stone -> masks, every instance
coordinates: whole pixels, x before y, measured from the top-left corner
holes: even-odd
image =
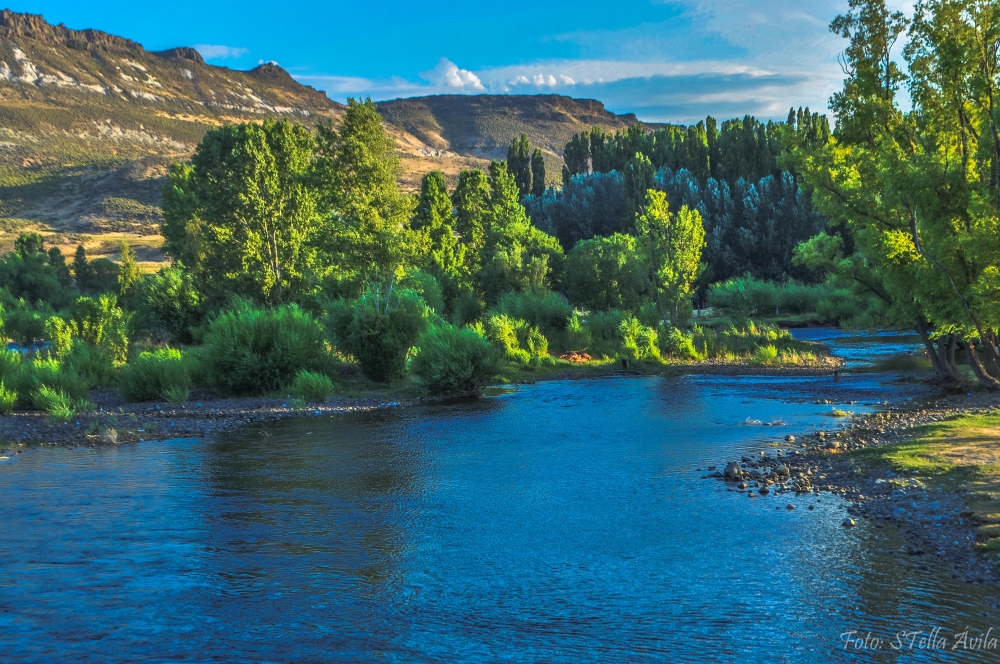
[[[839,449],[840,443],[836,441],[832,440],[828,440],[824,445],[824,449],[834,450]]]
[[[842,525],[846,528],[851,528],[855,526],[855,522],[853,519],[849,518],[843,521]]]
[[[790,472],[789,468],[784,464],[780,464],[775,468],[774,473],[779,476],[789,476]]]
[[[789,510],[794,510],[796,509],[794,505],[790,503],[786,505],[786,509]]]
[[[734,480],[742,478],[742,472],[738,463],[734,462],[729,462],[724,469],[723,474],[725,478]]]
[[[786,435],[784,440],[787,442],[794,442],[795,440],[795,436],[791,435]]]

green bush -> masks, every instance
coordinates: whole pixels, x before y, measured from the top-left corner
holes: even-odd
[[[573,308],[562,295],[556,293],[533,290],[525,293],[509,292],[500,298],[494,311],[514,319],[524,320],[541,331],[547,337],[566,329],[570,317],[573,313]]]
[[[751,277],[742,277],[711,285],[708,292],[708,304],[736,320],[743,321],[754,315],[763,316],[801,314],[818,312],[822,300],[834,297],[850,297],[847,291],[839,291],[825,284],[804,284],[793,280],[782,283],[764,281]]]
[[[201,299],[190,272],[177,267],[165,267],[155,274],[146,275],[136,284],[128,302],[136,313],[134,324],[137,329],[168,334],[171,339],[178,343],[189,343],[194,340],[191,331],[203,321]]]
[[[71,351],[73,346],[73,330],[72,326],[59,316],[50,316],[46,321],[44,327],[45,337],[49,340],[51,352],[57,357],[63,357]]]
[[[485,326],[485,336],[496,347],[503,352],[506,359],[523,365],[543,363],[554,363],[554,359],[548,354],[548,341],[538,328],[524,320],[516,319],[504,314],[499,314],[489,317]]]
[[[445,301],[441,286],[436,278],[430,273],[420,270],[412,270],[406,274],[400,285],[404,288],[412,290],[419,295],[430,308],[441,317],[445,314]]]
[[[170,347],[143,352],[122,368],[119,377],[119,391],[127,401],[134,402],[164,399],[169,390],[189,390],[191,382],[187,367],[181,352]],[[174,396],[178,396],[179,392],[174,391]]]
[[[583,350],[588,349],[591,345],[591,337],[590,332],[584,325],[579,315],[575,312],[570,318],[567,325],[567,344],[569,349],[574,350]]]
[[[621,344],[621,326],[627,315],[619,310],[609,310],[609,311],[593,313],[586,318],[584,326],[591,339],[591,343],[588,349],[591,355],[598,355],[606,357],[614,357],[618,354]]]
[[[225,395],[261,394],[278,390],[287,385],[300,370],[314,369],[324,363],[326,352],[323,341],[322,328],[318,322],[293,304],[273,309],[261,309],[244,300],[240,300],[209,322],[196,358],[201,365],[198,369],[210,386]]]
[[[22,357],[20,353],[16,351],[2,350],[0,353],[0,380],[9,385],[14,384],[19,378],[21,370],[22,361]]]
[[[395,291],[391,289],[384,295],[380,289],[372,289],[353,302],[339,301],[329,305],[326,320],[328,328],[338,349],[357,360],[366,376],[375,382],[388,382],[405,376],[407,357],[419,336],[426,328],[428,315],[427,306],[419,295],[410,290]]]
[[[663,351],[668,355],[675,358],[683,360],[695,360],[699,359],[699,354],[694,344],[694,334],[690,333],[686,333],[679,329],[675,328],[670,328],[669,332],[663,335],[662,346]]]
[[[291,385],[289,391],[291,396],[300,398],[307,402],[324,402],[335,390],[333,382],[324,374],[303,370],[298,373]]]
[[[15,389],[19,397],[19,402],[25,406],[37,406],[35,396],[43,388],[48,388],[48,392],[61,394],[73,401],[84,403],[88,394],[89,388],[87,382],[70,367],[53,358],[43,358],[37,357],[21,362],[16,380]]]
[[[446,324],[433,328],[419,338],[419,350],[410,367],[428,392],[439,394],[457,394],[477,392],[495,378],[499,370],[499,354],[477,329],[459,328]]]
[[[190,388],[178,385],[167,388],[163,391],[163,397],[168,403],[175,404],[183,404],[190,398]]]
[[[619,354],[630,359],[660,359],[660,354],[657,343],[658,339],[658,334],[656,330],[648,326],[643,325],[637,318],[631,316],[624,318],[620,325],[621,344]]]
[[[64,366],[72,370],[87,384],[89,388],[110,387],[117,379],[118,369],[113,363],[110,351],[102,347],[98,347],[75,340],[71,350],[64,358],[62,362]]]
[[[0,380],[0,413],[5,415],[12,412],[18,400],[18,396],[15,391],[7,389],[4,382]]]
[[[45,323],[54,313],[50,307],[41,305],[37,308],[30,305],[22,299],[17,301],[13,306],[6,308],[3,315],[3,324],[5,334],[22,348],[30,348],[46,337]]]
[[[114,364],[121,365],[128,359],[128,334],[129,316],[117,304],[116,297],[102,294],[99,298],[79,297],[73,305],[71,322],[74,336],[87,344],[104,349],[108,354]]]
[[[454,304],[453,322],[459,326],[464,326],[478,320],[482,316],[483,310],[482,305],[476,296],[472,293],[466,292],[459,296]]]
[[[758,347],[754,352],[753,359],[756,363],[763,364],[772,364],[778,359],[778,350],[776,346],[769,344]]]
[[[74,399],[63,390],[46,386],[42,386],[32,394],[32,405],[37,409],[59,419],[66,420],[71,419],[78,410],[85,410],[90,404],[82,399]]]

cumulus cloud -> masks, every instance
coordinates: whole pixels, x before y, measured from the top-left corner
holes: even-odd
[[[206,59],[216,59],[239,58],[249,52],[247,48],[232,47],[223,45],[205,44],[197,44],[193,47]]]
[[[480,78],[474,73],[466,69],[462,69],[446,58],[441,58],[433,69],[419,74],[423,79],[429,81],[432,86],[456,92],[485,92],[486,88],[482,84]]]

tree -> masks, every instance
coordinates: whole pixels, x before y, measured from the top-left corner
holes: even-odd
[[[634,157],[628,161],[624,168],[624,193],[627,219],[632,220],[643,213],[648,191],[655,188],[655,171],[651,162],[647,156],[641,153],[635,153]]]
[[[414,230],[425,233],[430,247],[429,262],[432,273],[441,285],[447,310],[461,291],[470,286],[470,276],[465,263],[465,246],[459,243],[455,228],[455,221],[452,202],[449,198],[444,175],[439,171],[433,171],[423,177],[416,213],[410,225]]]
[[[532,177],[532,162],[529,139],[525,134],[521,134],[520,139],[513,139],[508,149],[506,164],[509,172],[513,177],[518,188],[521,199],[531,192],[533,182]]]
[[[577,243],[567,255],[565,281],[567,296],[573,304],[592,311],[622,310],[637,313],[643,304],[647,302],[650,291],[648,273],[648,260],[643,254],[641,245],[634,236],[616,233],[608,237],[597,237]]]
[[[482,170],[463,170],[459,176],[459,182],[452,196],[452,200],[455,210],[455,229],[464,248],[465,271],[469,274],[476,274],[481,267],[481,258],[485,245],[485,235],[490,213],[490,187],[486,175]]]
[[[310,288],[316,252],[309,241],[317,230],[316,197],[307,183],[314,143],[312,135],[301,126],[268,120],[260,124],[227,125],[209,131],[198,146],[190,168],[173,168],[164,198],[164,233],[168,252],[175,261],[189,260],[185,267],[195,271],[202,294],[217,301],[237,293],[258,302],[276,304],[296,299]]]
[[[665,193],[653,190],[648,190],[643,213],[637,216],[636,225],[638,236],[643,242],[649,264],[649,274],[655,298],[662,318],[666,319],[667,312],[672,325],[679,328],[680,305],[688,298],[701,268],[701,254],[705,244],[705,232],[700,213],[685,206],[676,214],[671,214]]]
[[[531,159],[531,167],[532,177],[531,194],[537,197],[543,195],[546,189],[546,176],[544,159],[541,150],[536,148],[533,153]]]
[[[126,298],[135,289],[142,277],[140,268],[136,260],[135,255],[127,241],[122,241],[120,247],[121,262],[118,277],[118,292],[121,297]]]
[[[392,283],[399,278],[407,265],[413,265],[426,249],[420,235],[411,231],[409,222],[413,209],[413,200],[400,192],[397,181],[402,169],[394,141],[385,131],[374,103],[369,99],[361,102],[349,97],[347,112],[339,128],[334,128],[330,122],[318,127],[318,155],[313,172],[313,180],[319,194],[319,207],[325,219],[312,237],[332,267],[332,278],[341,284],[341,295],[358,295],[366,282]]]

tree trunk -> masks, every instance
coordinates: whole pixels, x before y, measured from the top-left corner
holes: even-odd
[[[915,326],[916,330],[920,336],[924,345],[928,357],[931,361],[940,379],[945,380],[949,379],[938,351],[934,346],[930,339],[926,324],[922,318],[917,318]]]
[[[944,371],[944,379],[957,385],[962,383],[962,378],[955,362],[955,351],[957,344],[957,336],[953,334],[944,335],[938,339],[938,357]]]
[[[1000,389],[1000,382],[988,374],[983,367],[979,359],[975,349],[975,345],[971,340],[967,340],[966,343],[967,354],[969,358],[969,363],[979,382],[982,386],[990,390],[995,390]]]
[[[1000,383],[1000,365],[997,360],[995,352],[992,353],[984,352],[982,362],[984,369],[989,376],[995,379]],[[981,339],[981,343],[985,346],[990,346],[995,351],[995,347],[994,340],[990,338]]]

